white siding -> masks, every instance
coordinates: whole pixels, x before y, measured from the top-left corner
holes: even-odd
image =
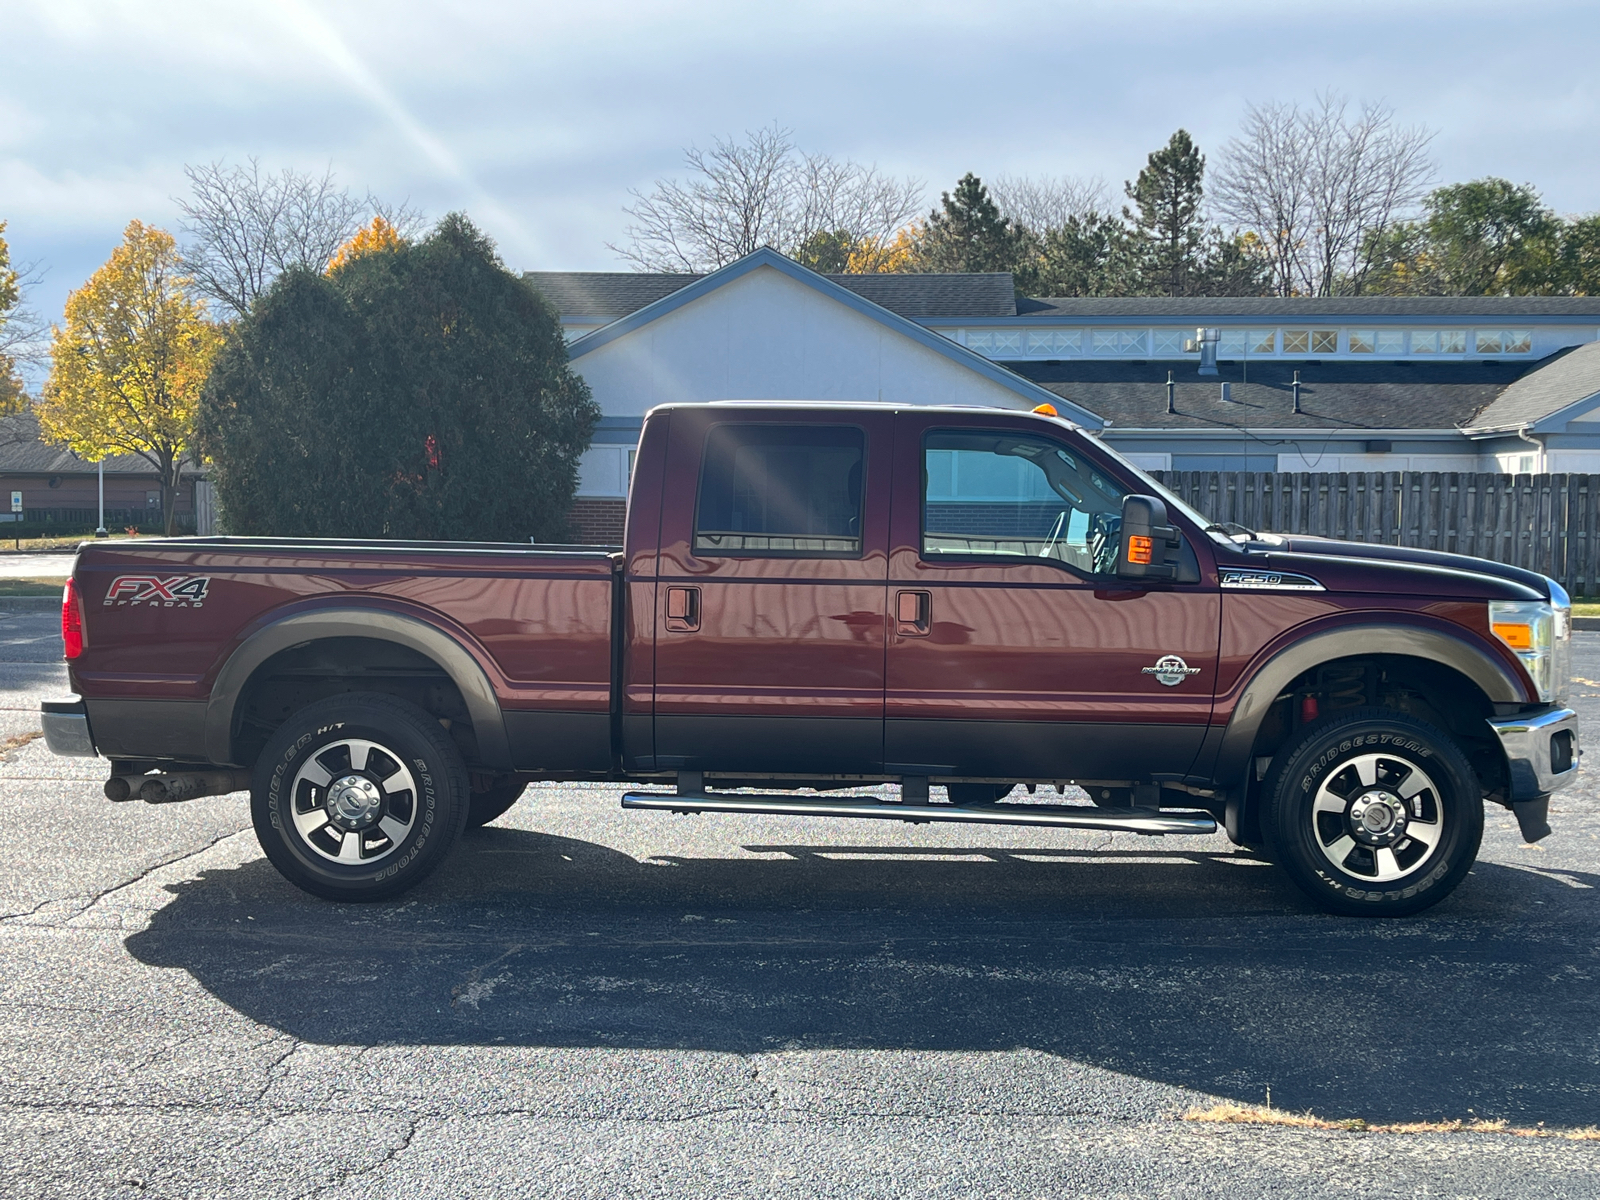
[[[601,409],[608,416],[639,416],[658,404],[723,400],[787,400],[982,405],[1016,410],[1030,407],[1022,396],[897,331],[773,269],[764,266],[574,360],[571,366],[588,382]]]

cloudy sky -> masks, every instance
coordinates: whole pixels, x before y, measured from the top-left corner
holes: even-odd
[[[519,269],[626,269],[604,243],[621,238],[628,191],[678,169],[683,147],[779,121],[801,145],[927,181],[930,202],[963,172],[1098,175],[1119,185],[1180,125],[1211,151],[1233,134],[1249,101],[1304,101],[1326,87],[1393,105],[1401,119],[1437,130],[1434,151],[1442,181],[1496,174],[1536,184],[1560,211],[1600,210],[1600,7],[1577,3],[1221,3],[1058,0],[1049,3],[787,0],[783,3],[454,0],[0,0],[0,210],[15,257],[42,268],[33,303],[48,317],[107,255],[130,217],[175,228],[184,164],[259,157],[267,167],[333,168],[346,184],[436,215],[462,208],[495,237],[508,264]]]

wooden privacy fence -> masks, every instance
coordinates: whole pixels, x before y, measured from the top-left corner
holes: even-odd
[[[1600,595],[1600,475],[1512,475],[1446,472],[1314,473],[1159,471],[1152,474],[1211,521],[1236,522],[1259,532],[1296,533],[1437,550],[1481,557],[1534,570],[1557,579],[1574,596]]]

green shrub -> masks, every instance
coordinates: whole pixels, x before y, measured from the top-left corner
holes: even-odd
[[[571,371],[557,316],[530,287],[503,267],[491,243],[460,215],[451,214],[420,242],[358,254],[324,276],[303,269],[285,272],[232,330],[207,382],[200,407],[201,447],[209,459],[225,529],[245,535],[562,541],[577,480],[577,464],[600,414],[584,382]]]

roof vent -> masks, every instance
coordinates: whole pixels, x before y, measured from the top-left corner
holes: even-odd
[[[1227,403],[1232,401],[1231,382],[1222,382],[1220,385],[1220,398],[1222,402]]]
[[[1214,376],[1218,374],[1217,365],[1217,355],[1220,338],[1220,328],[1197,328],[1195,338],[1186,341],[1185,350],[1189,352],[1199,351],[1201,360],[1198,374],[1202,376]]]

